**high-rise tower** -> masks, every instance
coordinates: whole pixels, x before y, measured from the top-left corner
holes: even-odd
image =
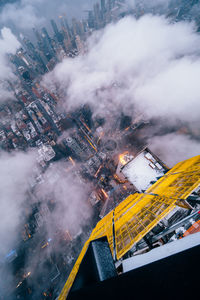
[[[134,247],[140,243],[140,247],[137,248],[137,252],[141,249],[145,249],[146,252],[154,248],[167,241],[166,245],[170,247],[162,246],[164,250],[158,251],[159,262],[152,267],[153,272],[157,273],[157,266],[173,270],[172,263],[180,265],[180,269],[184,269],[180,264],[182,259],[182,263],[189,271],[194,263],[193,255],[197,249],[199,242],[191,238],[189,242],[191,246],[184,242],[179,243],[173,248],[172,243],[168,244],[169,239],[166,241],[166,235],[171,236],[175,232],[176,228],[180,227],[190,219],[196,220],[200,218],[198,206],[191,206],[190,201],[199,198],[200,190],[200,156],[197,156],[181,162],[177,164],[152,185],[143,193],[136,193],[131,195],[123,201],[114,209],[98,222],[84,246],[60,295],[59,300],[65,300],[71,288],[72,292],[69,296],[70,299],[82,299],[74,296],[82,297],[94,294],[95,286],[92,284],[97,284],[96,289],[102,291],[103,285],[97,288],[98,282],[107,280],[111,277],[115,278],[116,274],[115,266],[120,274],[123,272],[123,261],[134,254]],[[177,207],[181,207],[187,211],[187,216],[171,226],[170,222],[160,231],[158,227],[161,221],[165,219],[169,220],[172,216],[176,214]],[[179,283],[180,275],[173,274],[168,276],[166,286],[175,277]],[[110,286],[113,288],[118,279],[110,279]],[[76,291],[86,287],[87,292],[82,294]],[[108,244],[112,256],[108,254],[107,247]],[[146,268],[144,271],[144,282],[148,281],[145,277]],[[166,257],[168,256],[169,265],[166,265]],[[108,257],[113,263],[106,263]],[[154,261],[151,256],[149,253],[149,261]],[[129,277],[127,279],[127,285],[130,287]],[[136,277],[134,282],[138,282],[139,277]],[[170,256],[167,251],[176,256]],[[126,283],[122,281],[123,289]],[[160,283],[159,287],[163,287],[163,283]],[[184,257],[188,257],[188,261],[185,260]],[[150,277],[149,282],[154,281]],[[93,285],[90,291],[87,290]],[[105,287],[108,288],[105,281]],[[140,292],[145,294],[145,291]],[[182,244],[182,251],[180,248]],[[116,288],[120,291],[118,286]]]

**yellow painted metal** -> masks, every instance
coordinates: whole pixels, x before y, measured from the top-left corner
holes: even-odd
[[[137,242],[143,238],[156,224],[170,212],[175,206],[176,199],[170,199],[166,197],[154,196],[155,195],[138,194],[137,201],[131,206],[127,209],[121,212],[121,216],[117,215],[115,217],[115,233],[116,251],[117,259],[119,259],[128,251],[132,248],[133,244]]]
[[[137,193],[131,195],[122,202],[112,211],[101,220],[97,224],[90,237],[84,246],[60,295],[59,300],[65,300],[68,293],[72,285],[78,271],[81,262],[85,254],[89,244],[93,240],[103,236],[107,236],[111,251],[113,255],[113,220],[114,222],[114,235],[116,247],[116,251],[117,259],[121,258],[131,247],[143,237],[163,218],[182,200],[186,199],[200,184],[200,156],[197,156],[182,162],[181,162],[176,165],[153,185],[143,194]]]
[[[65,300],[68,293],[73,283],[79,268],[81,262],[87,250],[90,241],[97,239],[106,235],[111,249],[112,254],[113,252],[113,232],[112,227],[113,211],[110,212],[110,213],[106,215],[103,219],[99,221],[94,229],[91,234],[90,237],[84,245],[84,246],[73,268],[59,297],[59,300]]]
[[[185,161],[181,162],[176,165],[166,174],[147,190],[146,193],[152,193],[157,194],[161,196],[172,197],[177,199],[186,199],[191,193],[195,188],[197,188],[200,183],[200,155],[192,158]]]
[[[112,254],[113,254],[113,211],[112,211],[106,215],[103,219],[98,222],[96,226],[92,232],[90,237],[89,240],[90,241],[97,239],[104,236],[108,236],[107,237]]]
[[[129,196],[116,207],[114,211],[115,221],[121,218],[127,210],[134,205],[139,201],[140,197],[138,197],[142,194],[136,193],[134,194],[132,194]]]
[[[61,300],[65,300],[74,281],[78,271],[79,267],[86,252],[89,244],[89,239],[84,245],[84,246],[73,268],[65,284],[63,290],[62,288],[61,294],[60,294],[58,299]]]
[[[180,207],[184,208],[185,209],[190,209],[193,207],[185,200],[179,199],[181,200],[177,200],[175,204]]]

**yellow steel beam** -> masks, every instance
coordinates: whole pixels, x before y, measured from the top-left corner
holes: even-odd
[[[164,197],[143,194],[139,194],[138,198],[139,201],[131,207],[125,211],[121,217],[115,217],[115,231],[116,251],[117,259],[120,259],[125,253],[131,249],[133,245],[144,237],[151,229],[157,225],[160,220],[166,216],[175,206],[176,199],[171,199]]]
[[[89,244],[89,239],[84,245],[84,246],[73,268],[60,294],[58,299],[61,300],[66,300],[66,298],[73,283],[77,274],[79,267],[86,252],[88,248]]]
[[[104,236],[107,236],[111,251],[113,254],[113,239],[112,226],[113,212],[111,211],[110,213],[106,215],[103,219],[99,221],[94,229],[91,234],[90,237],[85,244],[68,278],[61,293],[59,297],[59,300],[65,300],[68,293],[73,283],[77,273],[79,269],[80,264],[88,248],[88,246],[90,242],[91,241]]]
[[[96,226],[92,232],[90,237],[89,240],[90,241],[97,239],[101,237],[106,236],[108,240],[109,244],[112,253],[113,255],[113,211],[112,211],[106,215],[103,219],[98,222]]]
[[[103,236],[107,236],[111,251],[113,255],[113,220],[114,222],[114,232],[115,238],[117,259],[121,258],[126,252],[130,250],[133,245],[141,239],[163,218],[182,200],[186,199],[191,193],[195,189],[200,185],[200,156],[197,156],[179,163],[175,166],[153,185],[143,194],[136,193],[131,195],[122,202],[112,211],[101,220],[97,224],[90,237],[84,246],[60,295],[59,300],[65,300],[68,293],[72,285],[78,271],[81,262],[87,250],[90,241],[99,238]]]
[[[193,190],[197,188],[200,183],[200,156],[197,156],[190,159],[177,164],[173,168],[146,191],[146,193],[153,193],[162,196],[171,197],[179,199],[186,199],[190,195]]]

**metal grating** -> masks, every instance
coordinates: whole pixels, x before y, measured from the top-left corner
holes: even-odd
[[[128,197],[100,221],[98,222],[89,239],[85,244],[59,297],[59,300],[65,300],[68,293],[72,285],[78,271],[81,262],[89,245],[90,241],[99,238],[103,236],[107,236],[111,251],[113,255],[113,220],[114,222],[114,229],[117,259],[119,259],[130,250],[133,245],[141,239],[162,219],[182,200],[186,199],[200,184],[200,156],[197,156],[177,164],[166,174],[161,178],[144,193],[142,194],[136,193]]]
[[[117,259],[120,259],[125,253],[131,249],[133,245],[144,237],[158,222],[172,210],[175,206],[176,199],[171,199],[164,197],[142,194],[138,194],[138,202],[128,209],[129,210],[124,211],[122,216],[115,218],[115,229],[116,251]]]

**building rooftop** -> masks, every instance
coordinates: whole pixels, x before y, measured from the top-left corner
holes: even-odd
[[[122,172],[127,179],[134,185],[136,189],[140,192],[144,191],[152,185],[152,182],[157,181],[158,177],[160,177],[164,175],[165,170],[163,167],[156,159],[151,153],[146,150],[139,154],[129,162],[126,164],[122,170]]]

